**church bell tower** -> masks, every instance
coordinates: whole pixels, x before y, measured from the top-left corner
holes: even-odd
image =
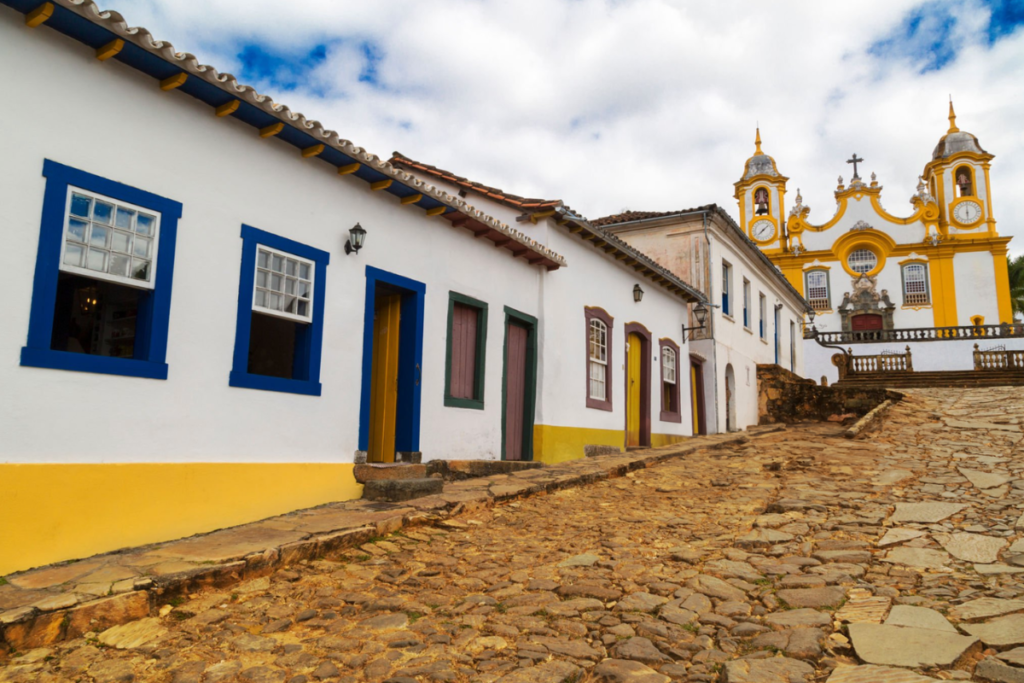
[[[956,237],[961,234],[972,237],[982,233],[996,234],[995,221],[991,212],[991,192],[989,178],[989,169],[994,156],[982,149],[976,136],[958,128],[952,100],[948,108],[950,126],[946,135],[941,138],[934,150],[932,159],[925,167],[923,176],[931,194],[938,202],[940,208],[939,229],[946,236]]]
[[[755,152],[746,162],[743,176],[735,185],[735,196],[739,204],[740,226],[748,237],[764,251],[769,252],[777,249],[781,250],[785,242],[783,233],[785,225],[784,200],[788,178],[779,173],[774,158],[762,152],[760,132],[758,127],[755,139]]]

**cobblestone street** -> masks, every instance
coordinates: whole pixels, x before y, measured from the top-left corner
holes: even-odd
[[[905,682],[935,679],[1024,681],[1024,496],[1020,389],[914,390],[890,412],[881,430],[862,440],[843,439],[837,424],[796,425],[782,431],[754,433],[746,444],[699,452],[618,478],[465,513],[435,526],[412,527],[335,557],[312,561],[218,592],[203,592],[166,606],[155,616],[45,648],[17,653],[0,668],[2,681],[154,681],[178,683],[320,681],[469,681],[510,683],[720,681],[732,683]]]

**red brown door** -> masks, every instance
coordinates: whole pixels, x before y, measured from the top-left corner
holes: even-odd
[[[526,390],[527,351],[528,329],[515,324],[508,324],[507,329],[505,368],[506,366],[505,399],[505,460],[523,460],[524,413]]]
[[[851,323],[852,331],[879,330],[883,329],[883,321],[882,316],[874,314],[862,314],[851,317]]]

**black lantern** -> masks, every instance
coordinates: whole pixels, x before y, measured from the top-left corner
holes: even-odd
[[[634,301],[637,303],[641,302],[644,293],[642,289],[639,284],[635,284],[633,291]]]
[[[698,325],[694,327],[689,327],[683,326],[682,330],[683,334],[683,341],[686,342],[686,333],[689,331],[704,329],[708,311],[703,302],[699,302],[693,309],[693,315]]]
[[[360,224],[357,223],[349,232],[349,238],[345,245],[345,254],[357,253],[362,248],[366,234],[366,230],[362,228]]]

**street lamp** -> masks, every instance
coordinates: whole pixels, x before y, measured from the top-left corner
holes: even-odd
[[[638,283],[634,285],[633,291],[633,295],[635,303],[640,303],[643,297],[644,292]]]
[[[687,327],[684,325],[682,329],[683,335],[683,341],[685,344],[686,338],[686,334],[688,331],[704,329],[707,315],[707,309],[702,301],[693,309],[694,317],[698,323],[698,326],[694,327]]]
[[[366,234],[366,230],[362,228],[360,224],[358,223],[349,230],[349,238],[345,245],[345,251],[346,255],[350,254],[354,252],[357,253],[362,247],[364,243]]]

